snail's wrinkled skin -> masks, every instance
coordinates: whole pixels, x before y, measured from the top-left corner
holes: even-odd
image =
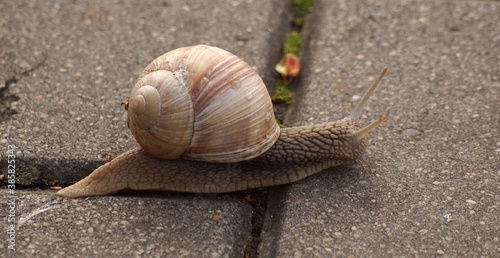
[[[79,182],[58,192],[58,195],[66,197],[77,197],[97,195],[105,195],[115,191],[127,189],[138,190],[161,190],[183,192],[212,193],[228,192],[284,184],[297,181],[330,167],[362,160],[362,156],[367,145],[366,138],[360,137],[357,123],[349,117],[336,122],[307,126],[287,128],[282,128],[280,136],[273,147],[261,155],[253,159],[245,161],[232,163],[214,163],[179,159],[171,160],[165,160],[153,157],[140,148],[132,149],[100,167],[87,177]],[[368,127],[372,129],[386,120],[380,119]]]

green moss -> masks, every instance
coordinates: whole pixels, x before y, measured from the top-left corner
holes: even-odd
[[[265,214],[266,208],[259,204],[258,204],[255,210],[258,215],[264,216]]]
[[[313,1],[314,0],[292,0],[293,5],[292,10],[293,16],[293,20],[295,25],[300,27],[304,24],[306,15],[309,13],[310,6],[312,5]]]
[[[283,48],[284,55],[288,54],[289,53],[293,54],[297,56],[299,55],[299,51],[301,47],[302,39],[301,35],[297,32],[293,31],[286,36],[286,39]]]
[[[292,94],[289,85],[285,85],[283,78],[280,78],[277,83],[272,99],[274,103],[279,103],[289,105],[292,101]],[[302,39],[299,33],[294,31],[288,34],[285,41],[283,48],[283,56],[289,53],[293,54],[297,56],[299,55],[299,51],[301,47]]]
[[[278,125],[280,128],[284,128],[285,126],[285,125],[281,120],[280,122],[277,118],[276,121]]]
[[[257,189],[257,190],[261,196],[263,198],[264,198],[268,195],[269,189],[268,187],[261,187]]]
[[[284,80],[280,78],[277,83],[274,93],[272,97],[272,101],[276,103],[283,103],[287,105],[291,104],[292,100],[292,96],[291,92],[290,87],[289,85],[285,85]]]
[[[309,11],[309,9],[313,2],[313,0],[292,0],[293,15],[294,23],[299,27],[303,25],[305,18]],[[298,57],[301,46],[302,42],[302,38],[300,32],[293,31],[287,35],[283,47],[283,57],[287,54],[293,54]],[[277,83],[275,89],[272,99],[275,104],[283,104],[287,105],[291,104],[292,100],[292,94],[289,86],[285,85],[284,81],[281,77]]]

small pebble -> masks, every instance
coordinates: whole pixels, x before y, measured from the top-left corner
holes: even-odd
[[[415,136],[420,134],[421,132],[415,129],[413,129],[409,128],[409,129],[402,130],[404,131],[402,133],[407,136]]]
[[[471,205],[476,204],[476,202],[470,199],[465,201],[467,202],[466,203]]]
[[[439,249],[438,251],[437,249],[437,254],[443,255],[445,252],[444,251]]]
[[[426,229],[422,229],[417,232],[417,233],[421,235],[425,234],[429,231]]]

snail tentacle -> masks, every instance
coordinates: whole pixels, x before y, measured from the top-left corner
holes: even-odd
[[[388,67],[384,67],[383,71],[381,73],[378,78],[374,81],[370,87],[365,93],[352,112],[350,116],[353,120],[358,121],[359,121],[365,106],[373,92],[387,72],[390,70]]]

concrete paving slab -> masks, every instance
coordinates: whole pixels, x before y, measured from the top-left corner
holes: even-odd
[[[256,69],[269,86],[274,79],[273,65],[280,60],[280,47],[288,26],[288,1],[235,1],[111,1],[107,2],[97,1],[72,2],[62,1],[3,1],[0,5],[0,117],[1,168],[7,168],[6,156],[9,144],[15,146],[17,186],[50,185],[64,185],[73,183],[87,175],[113,155],[121,154],[137,144],[126,127],[126,115],[120,103],[127,98],[135,80],[144,67],[156,57],[175,48],[198,44],[214,45],[235,53]],[[248,221],[251,211],[246,206],[229,201],[199,198],[194,195],[173,200],[115,197],[62,200],[46,192],[16,191],[20,217],[39,212],[47,205],[60,207],[45,211],[24,223],[16,237],[21,251],[8,255],[30,256],[34,253],[54,257],[67,255],[82,256],[93,254],[99,256],[164,254],[232,257],[237,255],[249,241],[243,241],[250,232]],[[8,202],[2,191],[1,205]],[[2,214],[2,220],[7,227],[7,216]],[[132,207],[144,206],[144,213]],[[7,248],[6,241],[1,241],[1,249]],[[138,248],[128,247],[135,240]],[[215,222],[214,215],[222,219]]]
[[[193,198],[189,197],[168,197],[159,193],[149,193],[153,196],[107,196],[100,198],[69,199],[56,196],[50,191],[31,191],[21,190],[16,192],[16,231],[15,253],[7,249],[9,244],[2,240],[0,247],[10,257],[166,257],[170,256],[203,257],[237,257],[243,255],[243,247],[250,241],[251,219],[251,206],[237,200],[197,195]],[[2,210],[6,210],[7,201],[1,200]],[[0,190],[3,196],[8,196],[7,190]]]
[[[368,154],[372,165],[371,169],[358,165],[333,168],[299,182],[272,190],[268,204],[269,208],[261,238],[260,253],[262,257],[376,257],[407,256],[496,257],[500,255],[500,148],[500,64],[500,3],[496,1],[336,1],[316,0],[302,35],[307,38],[302,55],[303,69],[296,95],[301,96],[285,122],[289,125],[300,125],[336,120],[348,115],[361,95],[385,66],[392,68],[368,103],[361,122],[363,126],[380,117],[386,117],[388,121],[370,134]]]

